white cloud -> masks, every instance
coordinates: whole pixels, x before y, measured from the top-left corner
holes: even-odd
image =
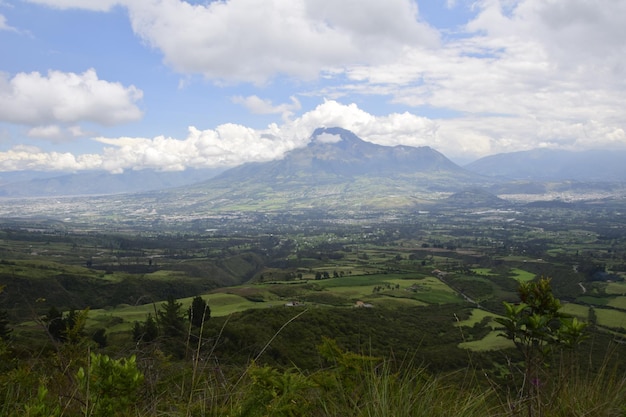
[[[283,118],[290,116],[296,111],[301,110],[301,105],[298,99],[294,96],[290,97],[292,103],[286,103],[278,105],[273,105],[272,100],[262,99],[255,95],[246,97],[238,96],[233,97],[232,101],[237,104],[241,104],[250,111],[255,114],[279,114],[283,115]]]
[[[48,152],[43,152],[37,148],[24,146],[17,146],[12,149],[4,152],[0,152],[0,171],[34,170],[47,171],[73,171],[91,169],[98,169],[101,165],[101,158],[97,155],[84,155],[76,156],[70,153]]]
[[[354,63],[379,63],[396,56],[408,47],[421,46],[433,47],[438,44],[438,33],[419,19],[417,5],[411,0],[271,0],[239,0],[217,1],[195,4],[180,0],[90,0],[27,0],[37,3],[59,8],[80,8],[105,11],[118,4],[127,7],[133,29],[147,44],[157,49],[163,54],[165,62],[179,72],[187,74],[202,74],[211,79],[232,82],[250,82],[262,84],[279,75],[310,79],[315,78],[324,70]]]
[[[272,135],[272,128],[261,131],[234,124],[223,124],[214,129],[202,130],[190,126],[187,138],[181,140],[162,136],[150,139],[146,138],[95,138],[99,142],[108,145],[103,152],[103,169],[116,172],[126,169],[134,169],[183,170],[188,167],[199,168],[206,167],[233,166],[250,161],[266,161],[282,157],[285,152],[296,147],[292,139]]]
[[[13,27],[8,24],[5,16],[1,14],[0,15],[0,31],[17,31],[17,29]],[[1,2],[0,4],[1,6]]]
[[[325,133],[318,135],[315,139],[316,142],[325,143],[337,143],[341,141],[342,139],[340,135],[331,134]]]
[[[45,76],[37,72],[27,73],[20,73],[9,79],[8,75],[0,73],[0,121],[35,126],[39,126],[58,123],[75,123],[85,121],[93,122],[103,125],[111,125],[138,120],[142,117],[142,112],[135,103],[142,98],[142,91],[133,86],[125,87],[118,83],[99,80],[95,70],[91,69],[81,74],[51,71]]]
[[[295,112],[301,112],[299,100],[277,104],[254,95],[232,99],[254,113],[283,115],[283,124],[257,130],[229,123],[210,130],[191,129],[187,138],[111,138],[98,140],[108,145],[102,156],[102,167],[112,170],[148,167],[179,169],[186,166],[234,165],[245,161],[273,159],[298,146],[304,145],[312,131],[319,126],[341,126],[370,141],[386,145],[429,145],[456,159],[471,159],[493,153],[544,147],[579,149],[626,145],[626,115],[623,111],[626,93],[626,27],[621,20],[626,13],[626,2],[611,0],[507,0],[446,1],[447,7],[464,8],[472,3],[472,14],[460,37],[456,32],[440,38],[436,31],[420,20],[417,2],[409,0],[227,0],[192,4],[181,0],[124,0],[116,1],[59,0],[29,0],[58,7],[78,7],[94,10],[107,10],[117,4],[127,8],[134,32],[149,45],[159,50],[171,67],[191,78],[198,73],[216,81],[265,83],[282,74],[298,78],[319,80],[320,90],[308,93],[322,97],[384,97],[399,105],[445,111],[446,117],[431,119],[409,112],[375,116],[355,106],[328,101],[294,119]],[[63,106],[50,102],[57,94],[31,98],[31,90],[18,91],[0,76],[0,119],[38,127],[32,133],[46,134],[45,127],[91,120],[108,112],[83,110],[80,117],[61,116],[80,113],[79,109],[57,113],[52,110]],[[141,113],[135,104],[141,95],[135,88],[102,82],[109,87],[116,86],[119,93],[114,109],[131,108],[122,115],[138,118]],[[9,109],[6,98],[13,94],[24,102],[9,100],[18,107]]]
[[[95,11],[107,11],[116,5],[121,4],[121,1],[113,0],[27,0],[30,2],[60,9],[66,9],[77,8]]]
[[[547,51],[552,60],[560,64],[561,68],[566,70],[570,65],[581,65],[587,67],[597,67],[617,59],[623,62],[626,46],[623,41],[626,36],[626,29],[622,17],[626,12],[626,5],[623,1],[607,0],[592,1],[586,0],[526,0],[518,2],[510,15],[506,15],[501,12],[502,6],[497,2],[484,2],[482,11],[478,18],[469,25],[470,29],[483,31],[491,38],[505,40],[511,37],[517,37],[535,43]],[[489,20],[484,16],[495,16]]]
[[[37,126],[32,128],[27,131],[27,136],[32,138],[49,140],[53,142],[63,142],[77,138],[88,136],[88,133],[84,131],[80,126],[71,126],[67,127],[56,125],[46,125],[44,126]]]
[[[178,71],[185,73],[200,73],[209,78],[236,82],[243,81],[261,84],[280,74],[302,78],[315,78],[326,68],[348,65],[354,62],[376,63],[397,55],[407,45],[434,45],[437,41],[437,33],[416,19],[417,10],[411,0],[347,0],[339,2],[328,0],[274,0],[270,2],[259,0],[234,0],[193,5],[179,0],[127,2],[134,31],[149,44],[161,51],[166,62]]]
[[[621,110],[626,98],[626,28],[619,17],[626,14],[626,2],[573,0],[525,0],[515,1],[483,0],[475,3],[477,14],[468,24],[466,36],[447,39],[437,52],[422,48],[409,48],[400,59],[380,65],[356,65],[346,68],[347,83],[325,88],[319,95],[339,97],[355,94],[391,96],[393,102],[412,106],[457,111],[457,115],[438,120],[438,130],[433,144],[451,157],[465,149],[471,157],[543,146],[577,149],[608,146],[624,146],[623,133],[626,129],[626,115]]]
[[[59,170],[104,169],[114,173],[130,169],[181,170],[186,168],[229,167],[252,161],[267,161],[282,158],[286,152],[307,144],[313,131],[319,127],[342,127],[352,131],[364,140],[383,145],[430,146],[455,160],[467,161],[493,153],[544,147],[571,149],[589,149],[601,144],[611,147],[626,147],[626,136],[624,129],[595,121],[583,124],[559,122],[544,123],[532,118],[465,115],[461,118],[432,120],[409,113],[394,113],[382,116],[376,116],[364,111],[354,104],[346,105],[329,100],[300,116],[281,125],[272,124],[265,129],[258,130],[235,124],[224,124],[213,129],[201,130],[191,126],[186,138],[179,139],[161,136],[153,138],[122,137],[118,138],[94,138],[105,146],[101,154],[74,155],[67,153],[44,152],[37,149],[15,148],[6,152],[0,152],[0,170],[38,169],[43,170]]]
[[[44,126],[38,126],[30,129],[27,133],[28,137],[56,140],[62,139],[62,130],[60,126],[56,125],[48,125]]]

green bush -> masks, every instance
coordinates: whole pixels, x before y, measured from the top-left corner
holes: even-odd
[[[123,415],[128,415],[129,410],[136,404],[138,397],[138,392],[143,382],[143,374],[138,370],[135,355],[129,358],[113,359],[106,355],[91,353],[88,366],[79,368],[76,376],[84,405],[83,410],[85,416],[100,417],[107,417]]]

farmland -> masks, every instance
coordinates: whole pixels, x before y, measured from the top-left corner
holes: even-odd
[[[626,334],[626,229],[618,207],[579,206],[568,208],[525,207],[514,210],[460,210],[377,213],[324,214],[319,212],[234,214],[161,229],[145,228],[145,224],[105,225],[98,229],[92,225],[33,219],[11,219],[0,224],[0,324],[11,333],[3,354],[25,367],[42,356],[84,363],[81,348],[117,357],[138,356],[144,373],[155,381],[179,379],[176,369],[186,369],[190,358],[206,357],[220,365],[216,381],[233,378],[250,363],[290,372],[290,367],[314,376],[325,360],[320,350],[329,340],[348,353],[422,364],[424,372],[449,375],[454,382],[475,367],[491,381],[478,382],[509,387],[510,379],[523,359],[498,322],[506,316],[503,302],[518,303],[518,287],[547,277],[562,314],[589,324],[578,351],[593,370],[609,356],[616,369],[622,369]],[[200,328],[191,323],[198,302],[209,307]],[[66,328],[51,326],[58,319]]]
[[[171,294],[186,306],[199,294],[208,300],[214,318],[252,309],[283,308],[288,302],[320,308],[353,308],[357,302],[376,308],[396,308],[442,304],[457,305],[459,309],[476,307],[495,316],[501,312],[501,301],[515,301],[517,284],[543,276],[550,277],[556,295],[568,304],[563,308],[584,319],[593,306],[598,326],[620,333],[626,325],[626,285],[624,281],[626,246],[620,215],[605,207],[599,216],[596,207],[568,210],[530,209],[483,212],[456,210],[441,212],[400,213],[378,219],[372,215],[347,223],[331,217],[266,215],[263,223],[250,221],[220,222],[221,227],[206,227],[207,232],[138,230],[113,232],[88,230],[82,225],[32,220],[6,221],[0,233],[0,278],[5,288],[1,304],[15,321],[27,323],[53,306],[62,310],[91,308],[89,325],[105,326],[111,334],[128,331],[133,324],[155,310]]]

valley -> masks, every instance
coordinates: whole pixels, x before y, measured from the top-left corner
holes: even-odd
[[[91,308],[93,316],[102,315],[117,323],[112,330],[128,330],[132,323],[123,317],[140,317],[172,293],[186,304],[199,294],[216,303],[213,316],[223,316],[250,308],[283,307],[288,301],[311,307],[354,307],[357,301],[379,307],[418,306],[432,304],[457,304],[460,310],[480,308],[492,314],[502,313],[501,301],[516,301],[516,283],[543,276],[551,277],[555,295],[566,303],[566,308],[586,320],[590,308],[595,308],[600,329],[624,334],[626,311],[624,303],[626,263],[625,224],[619,206],[593,204],[556,208],[526,206],[513,209],[456,209],[352,215],[317,212],[240,214],[192,221],[178,230],[155,229],[140,222],[98,231],[78,223],[17,219],[3,221],[0,251],[2,262],[3,308],[15,312],[13,319],[55,306],[63,310]]]
[[[383,147],[367,144],[343,129],[319,131],[339,138],[332,142],[315,142],[279,160],[239,166],[203,182],[152,191],[111,195],[0,198],[0,389],[0,415],[115,415],[195,415],[366,415],[384,393],[398,393],[382,415],[418,415],[517,416],[540,411],[548,415],[575,415],[602,407],[608,417],[625,408],[626,379],[619,377],[626,369],[626,216],[622,183],[501,179],[468,172],[429,148]],[[426,406],[424,414],[398,412],[407,397]],[[88,371],[91,385],[107,387],[95,398],[84,383]],[[110,404],[112,393],[124,399],[118,409]],[[442,395],[455,400],[443,408],[438,401]],[[527,383],[530,379],[542,382],[541,393]]]

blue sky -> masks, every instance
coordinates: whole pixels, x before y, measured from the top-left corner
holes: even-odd
[[[365,140],[384,145],[431,146],[457,162],[466,162],[491,154],[544,147],[573,150],[626,147],[626,27],[621,20],[626,14],[626,2],[613,0],[237,0],[214,1],[152,0],[0,0],[0,171],[77,171],[100,168],[114,173],[130,169],[182,170],[188,168],[221,167],[280,158],[285,152],[306,145],[313,130],[323,125],[348,128]]]

